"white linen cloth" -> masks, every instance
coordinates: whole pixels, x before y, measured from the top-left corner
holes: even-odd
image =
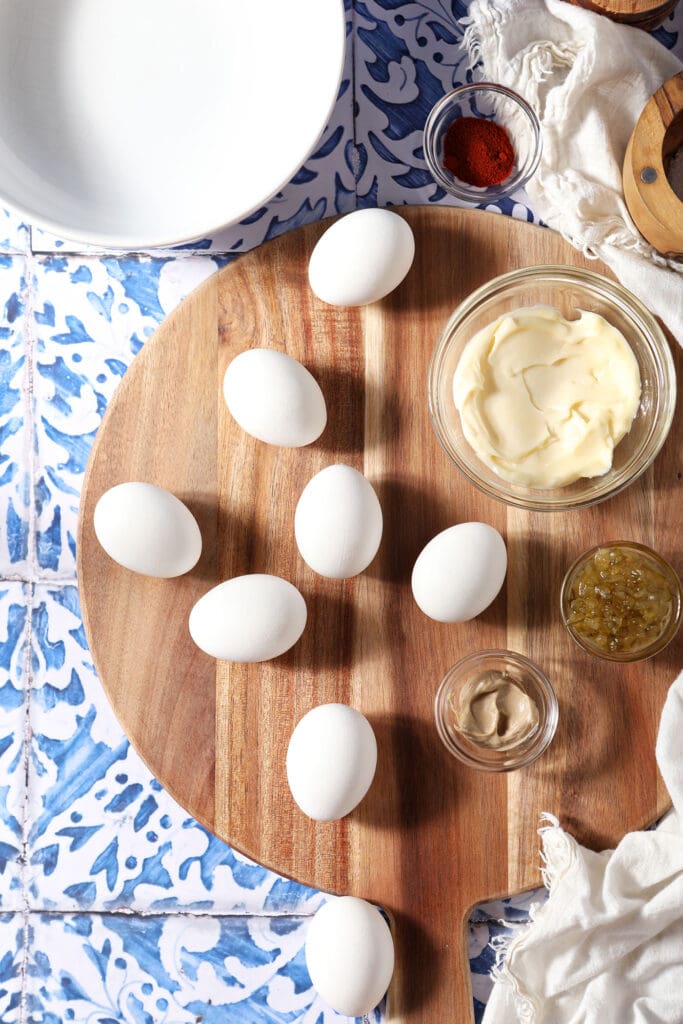
[[[623,198],[621,171],[627,144],[635,124],[650,95],[683,67],[679,60],[643,30],[620,24],[561,0],[474,0],[468,12],[464,42],[474,62],[481,58],[485,79],[503,84],[523,95],[535,110],[542,125],[543,149],[540,166],[526,188],[536,215],[584,253],[601,258],[633,293],[668,326],[683,345],[683,262],[663,257],[638,234]]]
[[[683,672],[670,688],[661,717],[656,749],[657,762],[675,808],[655,831],[628,833],[614,850],[596,853],[583,848],[555,822],[542,829],[544,877],[550,891],[548,901],[535,911],[532,921],[501,953],[493,991],[484,1016],[484,1024],[619,1024],[682,1024],[683,1015]]]

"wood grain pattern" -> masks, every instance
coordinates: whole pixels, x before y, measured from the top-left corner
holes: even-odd
[[[509,218],[459,209],[401,209],[415,231],[418,256],[401,288],[382,302],[359,310],[327,307],[311,294],[305,277],[308,257],[325,224],[311,226],[264,245],[208,280],[173,313],[139,354],[111,402],[93,451],[84,483],[79,540],[79,578],[87,635],[100,677],[127,733],[157,778],[208,828],[260,862],[320,889],[358,895],[383,904],[393,917],[398,963],[390,991],[390,1020],[431,1024],[472,1019],[465,937],[467,913],[475,902],[539,884],[537,827],[540,811],[551,810],[583,841],[601,848],[655,818],[668,803],[652,752],[665,691],[681,665],[681,638],[649,663],[621,666],[595,661],[573,645],[560,624],[558,594],[564,570],[580,551],[601,540],[631,538],[651,544],[681,569],[681,415],[652,469],[622,495],[594,509],[570,514],[528,514],[484,497],[452,468],[429,425],[425,374],[434,342],[454,306],[477,286],[504,270],[536,263],[590,265],[555,234]],[[453,661],[468,650],[508,646],[528,655],[544,668],[559,693],[560,723],[555,742],[537,764],[511,775],[489,776],[460,767],[441,746],[433,722],[433,698],[439,681]],[[361,806],[340,823],[314,824],[298,812],[288,791],[284,768],[286,746],[295,723],[312,706],[330,700],[346,701],[366,713],[378,735],[379,761],[375,782]],[[309,623],[302,639],[287,655],[264,665],[217,664],[192,646],[186,616],[197,597],[223,578],[249,570],[279,573],[298,585],[308,601]],[[188,503],[199,520],[206,546],[196,571],[176,581],[136,577],[106,558],[91,529],[94,505],[106,488],[128,479],[148,480],[171,489]],[[222,402],[221,379],[231,357],[251,344],[280,347],[304,362],[319,379],[328,401],[329,426],[317,444],[302,450],[278,450],[255,441],[236,428]],[[376,488],[384,510],[385,530],[378,557],[361,577],[342,582],[317,578],[298,556],[293,535],[293,506],[313,472],[338,460],[363,470]],[[510,558],[505,591],[477,621],[452,626],[431,622],[415,607],[409,585],[411,566],[424,543],[440,529],[473,518],[491,523],[507,537]]]
[[[678,0],[569,0],[575,5],[608,16],[613,20],[641,28],[646,31],[650,31],[661,25],[676,7]]]
[[[666,178],[667,159],[683,145],[683,71],[665,82],[653,95],[644,108],[636,124],[626,151],[623,170],[624,193],[628,208],[641,234],[661,253],[674,255],[683,255],[683,201],[674,191]],[[644,168],[653,168],[657,176],[652,183],[644,183],[640,175]]]

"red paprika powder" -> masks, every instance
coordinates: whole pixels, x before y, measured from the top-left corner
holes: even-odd
[[[514,166],[515,153],[507,131],[494,121],[476,117],[460,117],[451,123],[444,136],[444,167],[462,181],[473,186],[486,187],[502,183],[510,174]]]

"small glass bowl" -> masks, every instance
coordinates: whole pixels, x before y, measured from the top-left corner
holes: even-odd
[[[511,505],[535,511],[566,511],[589,507],[616,495],[643,474],[656,457],[668,435],[676,404],[676,376],[670,347],[654,316],[624,287],[598,274],[578,268],[559,266],[535,266],[512,271],[490,280],[467,297],[452,314],[435,345],[428,373],[428,396],[430,415],[438,440],[455,466],[484,493]],[[452,385],[454,372],[464,348],[477,331],[514,309],[537,305],[557,307],[566,319],[576,318],[579,309],[597,313],[623,333],[638,362],[641,381],[641,401],[628,434],[616,445],[611,469],[601,476],[580,479],[570,485],[548,489],[531,488],[507,482],[479,459],[464,436],[459,413],[454,404]]]
[[[486,650],[472,653],[458,660],[445,675],[436,693],[434,709],[437,732],[448,751],[467,766],[486,772],[506,772],[531,764],[545,751],[555,734],[558,718],[558,701],[552,686],[542,671],[524,656],[508,650]],[[475,743],[456,728],[450,705],[473,676],[489,670],[507,672],[536,704],[539,711],[539,723],[531,734],[510,750],[489,749]]]
[[[433,177],[448,193],[465,202],[480,204],[487,204],[509,195],[524,186],[536,170],[541,156],[541,128],[536,114],[526,101],[511,90],[501,85],[484,82],[459,87],[448,93],[437,102],[428,115],[424,130],[423,143],[425,158]],[[511,174],[501,183],[486,187],[478,187],[462,181],[444,166],[444,138],[451,124],[460,117],[476,117],[495,121],[508,132],[515,152],[515,160]]]
[[[661,651],[675,636],[680,626],[683,615],[683,593],[680,579],[671,565],[659,554],[647,546],[631,541],[616,541],[601,544],[591,548],[579,556],[567,571],[561,586],[560,597],[561,616],[565,627],[576,644],[588,653],[608,661],[624,663],[646,660]],[[633,652],[611,652],[605,651],[577,632],[568,621],[570,614],[569,604],[571,591],[577,575],[599,550],[612,548],[628,549],[637,552],[670,582],[674,598],[674,605],[671,617],[662,633],[648,646]]]

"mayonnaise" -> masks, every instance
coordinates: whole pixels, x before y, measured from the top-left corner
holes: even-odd
[[[521,486],[548,488],[564,486],[580,478],[600,476],[611,468],[614,448],[629,430],[640,403],[641,384],[637,360],[623,334],[599,315],[581,310],[579,319],[567,321],[557,309],[547,306],[534,306],[511,311],[477,332],[464,348],[453,378],[453,393],[465,437],[480,459],[504,479]]]

